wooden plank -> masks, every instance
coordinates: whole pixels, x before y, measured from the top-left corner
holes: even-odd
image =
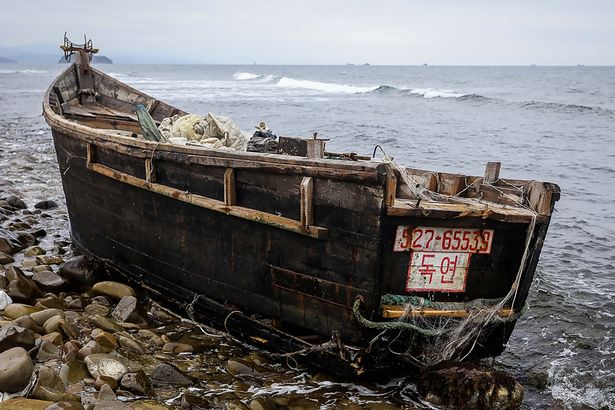
[[[86,166],[88,166],[93,163],[95,162],[95,146],[92,144],[87,144],[86,147]]]
[[[301,205],[301,209],[300,213],[301,217],[301,223],[305,229],[309,229],[314,223],[313,198],[313,182],[312,177],[304,177],[300,185]]]
[[[411,309],[408,316],[413,317],[433,318],[437,317],[460,318],[464,318],[469,316],[469,311],[461,309],[457,310],[427,309]],[[406,315],[407,307],[406,305],[381,305],[381,314],[383,318],[392,319],[396,319]],[[503,308],[497,313],[503,317],[507,317],[515,313],[511,308]]]
[[[441,177],[440,181],[439,192],[440,193],[445,195],[449,195],[453,196],[458,194],[465,186],[465,176],[459,175],[450,175],[452,176]]]
[[[393,170],[389,168],[388,172],[386,174],[386,178],[384,198],[384,206],[394,206],[397,189],[397,179]]]
[[[236,205],[236,193],[235,174],[233,168],[227,168],[224,174],[224,203],[228,206],[232,206]]]
[[[501,162],[488,162],[485,169],[484,178],[484,182],[488,184],[492,184],[494,183],[499,179],[499,175],[501,167]]]
[[[505,207],[494,204],[476,203],[475,205],[463,203],[448,203],[425,201],[421,201],[417,208],[416,201],[398,199],[395,206],[391,207],[387,207],[387,215],[394,216],[427,217],[444,219],[449,218],[474,217],[497,220],[507,222],[520,222],[529,223],[533,217],[533,212],[517,207]]]
[[[155,183],[150,183],[142,179],[115,170],[106,166],[93,163],[88,166],[89,169],[100,174],[130,185],[163,195],[207,209],[248,220],[273,226],[277,228],[282,229],[317,239],[326,239],[328,235],[328,229],[320,227],[311,226],[309,231],[305,229],[301,222],[265,212],[237,206],[226,206],[224,202],[185,192],[163,185]]]
[[[324,158],[325,146],[326,141],[322,140],[315,139],[307,140],[307,157],[314,159],[320,159]]]

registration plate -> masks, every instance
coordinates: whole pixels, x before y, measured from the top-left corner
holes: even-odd
[[[419,291],[424,292],[428,291],[447,292],[461,292],[465,291],[466,280],[470,259],[470,253],[440,252],[426,252],[414,251],[411,255],[406,284],[406,291]]]
[[[420,227],[398,226],[394,246],[394,252],[413,251],[419,251],[471,253],[486,254],[491,253],[491,249],[494,231],[490,229],[478,229],[435,227]]]

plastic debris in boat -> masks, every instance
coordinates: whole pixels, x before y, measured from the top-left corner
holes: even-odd
[[[168,140],[161,134],[156,125],[153,119],[148,111],[144,105],[140,104],[136,106],[136,112],[138,119],[139,125],[141,129],[142,133],[144,139],[151,141],[162,142],[167,142]]]
[[[256,130],[249,141],[247,147],[247,151],[252,152],[277,153],[278,149],[278,143],[277,136],[269,129],[264,121],[260,121],[258,125],[256,126]]]

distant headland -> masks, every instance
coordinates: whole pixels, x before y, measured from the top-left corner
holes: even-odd
[[[92,59],[92,63],[97,64],[113,64],[113,62],[109,57],[103,56],[98,56],[94,55]],[[59,60],[58,63],[66,63],[65,59],[62,55]]]
[[[0,63],[16,63],[16,61],[5,57],[0,56]]]

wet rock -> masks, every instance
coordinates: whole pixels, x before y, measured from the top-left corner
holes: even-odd
[[[93,354],[102,353],[108,353],[113,349],[107,349],[103,347],[97,342],[92,340],[85,344],[77,353],[77,357],[83,359]]]
[[[11,323],[16,325],[30,330],[34,332],[35,333],[40,333],[44,330],[30,317],[31,316],[25,315],[11,321]]]
[[[53,402],[68,401],[80,401],[79,397],[65,392],[65,387],[62,381],[56,372],[50,367],[41,365],[37,371],[37,380],[30,395],[30,397],[37,399],[53,401]]]
[[[28,302],[32,296],[40,296],[42,293],[35,283],[23,273],[23,271],[18,267],[11,265],[6,271],[5,276],[10,283],[7,292],[15,301]]]
[[[8,294],[2,290],[0,290],[0,311],[3,311],[8,305],[12,304],[12,300]]]
[[[92,316],[97,315],[103,317],[109,316],[110,310],[108,307],[99,304],[93,303],[94,304],[87,305],[84,309],[84,314],[88,316]]]
[[[123,388],[139,395],[144,395],[149,396],[153,395],[151,383],[144,371],[141,370],[137,372],[130,372],[125,374],[122,378],[119,385]]]
[[[46,253],[44,249],[39,246],[31,246],[24,251],[24,256],[28,257],[32,257],[40,255],[44,255]]]
[[[94,335],[94,340],[104,349],[108,351],[108,352],[113,350],[118,347],[118,341],[116,337],[112,334],[108,332],[102,331]]]
[[[138,335],[143,338],[147,340],[151,345],[158,348],[163,347],[164,343],[164,342],[160,336],[150,330],[146,329],[143,329],[138,331]]]
[[[52,292],[56,292],[60,290],[65,284],[65,280],[58,275],[50,271],[45,270],[34,274],[32,279],[37,286],[44,290]]]
[[[43,327],[46,333],[48,334],[54,332],[61,332],[60,321],[61,319],[62,321],[64,316],[60,314],[55,314],[57,315],[52,316],[44,322]]]
[[[228,360],[226,366],[229,373],[235,376],[242,375],[249,375],[251,376],[260,375],[261,373],[248,363],[243,361],[233,360]]]
[[[103,296],[95,296],[91,298],[91,303],[94,304],[101,305],[109,308],[110,306],[111,308],[111,303],[107,297]]]
[[[66,315],[66,319],[60,319],[59,326],[60,324],[60,330],[62,330],[62,332],[68,339],[75,340],[79,339],[79,337],[80,333],[78,328],[72,323],[68,321],[68,315]]]
[[[117,305],[111,316],[119,322],[128,322],[142,325],[146,325],[148,322],[148,318],[145,309],[141,306],[136,297],[132,296],[124,296]]]
[[[24,247],[28,247],[34,245],[36,245],[38,242],[37,238],[31,234],[26,232],[17,232],[17,237],[19,241],[22,245]]]
[[[205,398],[186,392],[182,395],[181,406],[182,409],[205,409],[212,408],[211,403]]]
[[[36,259],[29,257],[23,259],[20,266],[24,269],[27,270],[31,270],[33,267],[38,266]]]
[[[162,349],[163,352],[176,353],[192,353],[194,350],[192,346],[188,344],[182,343],[172,342],[168,342],[166,343],[165,343]]]
[[[78,297],[73,299],[66,303],[67,309],[74,310],[82,310],[84,306],[86,303],[82,297]]]
[[[226,410],[250,410],[250,407],[237,400],[233,401],[230,401],[226,403]]]
[[[130,407],[118,400],[115,394],[109,385],[106,384],[101,387],[99,392],[95,403],[93,409],[96,410],[130,410]]]
[[[63,339],[62,335],[58,332],[52,332],[52,333],[41,336],[41,339],[49,342],[61,348],[62,347],[64,342]]]
[[[118,382],[127,371],[126,367],[120,362],[107,354],[98,353],[100,354],[92,354],[86,357],[84,361],[90,373],[94,378],[98,378],[100,376],[107,376],[113,378]]]
[[[49,406],[54,404],[53,401],[49,401],[30,399],[25,398],[21,397],[15,397],[0,403],[0,409],[15,410],[44,410]]]
[[[145,354],[145,350],[141,344],[135,340],[134,340],[123,335],[119,337],[119,344],[122,348],[130,351],[136,354],[141,355]]]
[[[52,317],[57,315],[61,318],[66,317],[63,311],[59,309],[49,308],[51,309],[46,309],[30,313],[30,316],[38,325],[43,326],[48,319]]]
[[[62,257],[54,255],[38,255],[40,256],[36,256],[36,261],[38,264],[49,265],[60,265],[65,262],[64,261]]]
[[[15,253],[23,249],[24,245],[19,241],[19,237],[11,231],[0,229],[0,251],[10,255]]]
[[[34,266],[31,270],[33,273],[37,273],[45,271],[49,271],[52,272],[52,269],[48,266],[50,265],[36,265],[38,266]]]
[[[4,252],[0,252],[0,265],[2,265],[12,263],[14,262],[14,258],[10,255]]]
[[[94,294],[107,296],[113,299],[118,300],[122,299],[125,296],[135,296],[136,294],[133,288],[127,285],[118,282],[110,281],[97,282],[92,288],[92,291]]]
[[[76,383],[91,376],[84,362],[75,360],[68,363],[63,364],[59,372],[59,376],[63,383],[67,386]]]
[[[26,302],[30,300],[34,295],[34,291],[33,287],[29,286],[28,282],[18,280],[14,280],[9,283],[8,289],[7,287],[7,292],[14,300],[22,302]]]
[[[36,307],[42,310],[50,308],[57,309],[64,309],[64,304],[63,300],[54,295],[49,295],[45,297],[37,300]]]
[[[176,367],[170,364],[166,363],[160,363],[153,371],[151,374],[151,381],[154,386],[163,386],[172,385],[183,386],[192,385],[192,380],[182,372]]]
[[[85,409],[82,404],[75,401],[63,401],[65,402],[60,402],[54,403],[51,405],[45,408],[44,410],[83,410]]]
[[[23,390],[29,383],[33,370],[33,363],[27,351],[21,347],[16,347],[5,350],[0,354],[0,381],[1,391],[11,393],[17,392]]]
[[[118,381],[117,381],[113,378],[107,376],[103,376],[101,375],[96,379],[94,383],[94,387],[98,390],[100,390],[101,389],[103,385],[108,385],[113,391],[117,390],[118,386]]]
[[[33,348],[35,344],[35,334],[31,330],[11,324],[6,324],[0,328],[0,352],[16,347],[20,347],[29,350]]]
[[[21,199],[18,197],[14,195],[10,195],[5,199],[6,203],[15,208],[20,209],[27,209],[28,207],[26,203]]]
[[[37,361],[42,362],[53,360],[60,360],[62,352],[60,348],[49,341],[43,340],[40,345],[36,357]]]
[[[469,363],[445,363],[434,367],[423,374],[417,385],[420,394],[428,401],[439,406],[462,408],[517,408],[521,405],[523,397],[523,388],[511,376],[499,371],[483,369],[479,366]]]
[[[44,200],[37,202],[34,206],[34,208],[44,210],[54,209],[58,207],[58,205],[55,201],[51,200]]]
[[[273,399],[265,397],[258,397],[251,401],[249,406],[251,410],[276,410],[279,408],[278,407]]]
[[[33,230],[32,234],[35,238],[39,239],[44,237],[48,234],[47,233],[45,229],[38,229],[34,231]]]
[[[94,259],[81,255],[67,261],[62,265],[60,266],[59,273],[62,276],[72,284],[86,286],[90,286],[107,276],[104,267]]]
[[[92,323],[98,327],[106,331],[113,333],[121,331],[124,331],[123,327],[118,324],[114,321],[110,319],[100,316],[96,315],[91,317]]]
[[[69,363],[77,359],[79,350],[80,350],[81,346],[78,341],[69,341],[64,344],[63,349],[63,355],[62,359],[64,363]]]

